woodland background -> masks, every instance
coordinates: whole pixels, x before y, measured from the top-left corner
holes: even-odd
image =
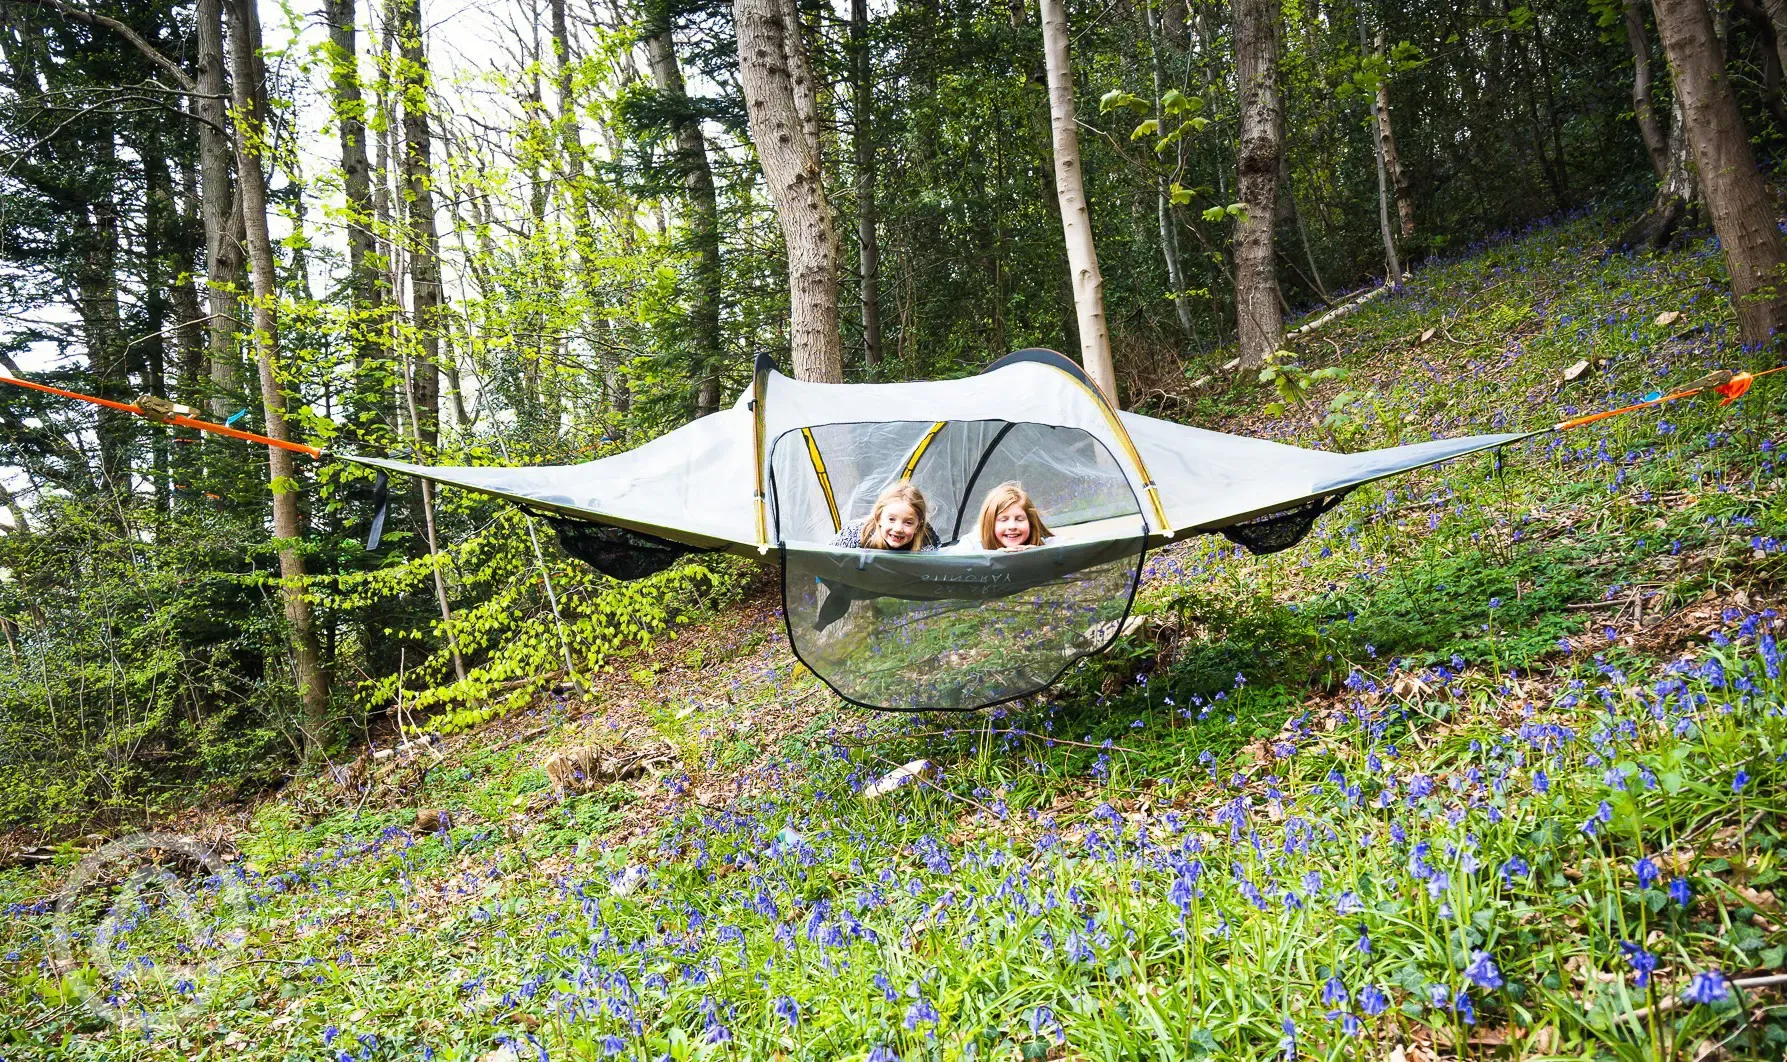
[[[734,28],[763,1],[506,0],[476,11],[443,3],[61,3],[0,2],[0,365],[36,380],[120,401],[153,394],[280,438],[454,463],[581,461],[649,437],[733,400],[760,351],[809,374],[776,195],[753,146]],[[330,759],[369,728],[466,727],[624,659],[625,649],[735,598],[751,576],[727,562],[688,565],[634,585],[595,577],[518,511],[396,483],[384,544],[365,550],[371,480],[330,463],[303,460],[10,388],[0,400],[0,825],[51,829],[154,812],[204,789],[252,791]],[[1607,2],[1194,3],[1068,3],[1081,158],[1118,387],[1124,406],[1177,417],[1193,413],[1194,384],[1237,353],[1236,234],[1265,225],[1279,321],[1547,217],[1592,206],[1648,217],[1631,241],[1662,243],[1695,197],[1676,96],[1648,4]],[[802,3],[786,10],[813,72],[809,125],[835,234],[834,373],[855,381],[960,376],[1025,345],[1081,351],[1055,175],[1039,9],[1023,2]],[[1776,2],[1741,0],[1708,11],[1760,170],[1773,174],[1787,135]],[[1275,202],[1265,215],[1246,207],[1236,19],[1276,31],[1267,46],[1282,100]]]

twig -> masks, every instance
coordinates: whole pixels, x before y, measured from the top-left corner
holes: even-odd
[[[1787,974],[1770,975],[1736,979],[1729,982],[1731,987],[1742,989],[1760,988],[1778,985],[1787,985]],[[1653,1013],[1661,1014],[1673,1009],[1681,1003],[1680,997],[1672,996],[1659,1002],[1654,1008],[1648,1007],[1640,1008],[1632,1012],[1631,1017],[1633,1021],[1641,1021]]]

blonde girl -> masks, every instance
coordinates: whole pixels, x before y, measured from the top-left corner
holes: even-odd
[[[982,548],[986,550],[1020,550],[1043,544],[1051,536],[1031,498],[1018,482],[1009,481],[1000,484],[988,493],[980,510],[979,527]]]
[[[867,518],[860,524],[851,524],[839,531],[832,544],[837,547],[906,551],[931,551],[937,548],[936,538],[928,523],[928,504],[923,492],[909,481],[901,480],[885,489],[877,498]]]

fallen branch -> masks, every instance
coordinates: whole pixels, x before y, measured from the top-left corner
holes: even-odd
[[[1349,315],[1398,286],[1387,283],[1363,294],[1351,301],[1337,307],[1311,322],[1289,332],[1285,337],[1287,342],[1300,338],[1316,331],[1333,321]],[[1409,279],[1405,273],[1403,280]]]
[[[982,734],[1012,734],[1034,738],[1054,743],[1093,749],[1117,751],[1139,754],[1138,750],[1123,746],[1086,743],[1020,729],[963,729],[931,731],[908,734],[896,734],[855,742],[833,739],[834,744],[849,748],[861,748],[901,740],[935,736],[974,736]]]

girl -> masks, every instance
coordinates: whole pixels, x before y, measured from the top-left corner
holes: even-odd
[[[908,551],[934,551],[937,547],[936,538],[928,523],[928,503],[923,493],[909,481],[901,480],[884,490],[877,498],[866,520],[861,523],[848,525],[838,532],[832,543],[834,547]]]
[[[1050,535],[1030,497],[1017,481],[1008,481],[992,489],[981,506],[979,525],[982,548],[986,550],[1020,550],[1044,544]]]

